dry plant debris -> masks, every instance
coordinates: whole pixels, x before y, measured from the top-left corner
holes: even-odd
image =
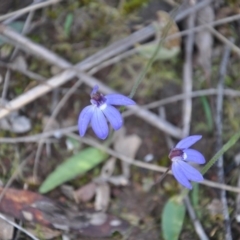
[[[98,236],[100,237],[111,236],[112,233],[116,231],[124,231],[128,228],[128,224],[125,221],[108,214],[96,212],[77,212],[67,208],[61,204],[54,201],[48,198],[33,192],[25,190],[7,189],[0,203],[0,210],[1,212],[21,221],[33,223],[42,225],[48,227],[65,231],[72,231],[79,234],[90,236]],[[0,194],[2,193],[3,189],[0,189]]]
[[[206,173],[203,185],[194,186],[189,198],[180,198],[184,195],[174,179],[169,174],[162,184],[155,184],[154,189],[146,186],[148,181],[151,185],[158,178],[154,171],[163,172],[169,167],[167,138],[171,144],[189,135],[203,135],[203,140],[196,146],[198,151],[203,152],[207,161],[214,155],[216,139],[220,149],[240,129],[239,72],[240,7],[237,1],[219,1],[209,0],[183,1],[131,0],[127,1],[67,0],[32,1],[2,0],[0,6],[0,165],[1,181],[6,188],[0,188],[0,239],[12,239],[14,228],[18,229],[17,235],[25,234],[34,239],[71,239],[72,233],[94,239],[98,237],[120,239],[119,235],[113,233],[118,230],[124,239],[150,239],[183,240],[201,239],[226,240],[237,239],[239,235],[239,162],[236,157],[239,152],[239,141],[224,154],[224,162],[218,161],[218,168],[213,167]],[[97,84],[104,95],[114,92],[132,96],[138,104],[125,110],[119,108],[125,118],[123,132],[119,131],[104,142],[93,140],[93,133],[89,128],[86,138],[79,139],[77,121],[80,110],[89,104],[87,94]],[[62,174],[57,174],[58,183],[39,190],[45,193],[51,190],[48,197],[38,194],[36,189],[60,165]],[[224,74],[219,68],[225,45],[232,53],[224,64]],[[222,123],[222,132],[217,137],[214,126],[215,115],[220,116],[219,124],[215,124],[217,130]],[[171,215],[178,227],[176,237],[171,224],[162,224],[169,221]],[[90,145],[97,155],[91,155],[91,150],[85,154],[93,159],[80,156]],[[62,163],[73,156],[77,156],[70,168]],[[183,214],[179,217],[163,206],[170,206]],[[165,115],[157,114],[157,108],[164,105]],[[143,161],[144,156],[154,156],[149,164]],[[220,171],[223,179],[217,183]],[[34,191],[20,190],[26,187]],[[21,224],[14,223],[14,219],[19,220]],[[98,160],[101,153],[106,155]],[[218,98],[218,109],[215,102]],[[225,190],[232,192],[226,195]],[[218,81],[221,86],[217,88]]]

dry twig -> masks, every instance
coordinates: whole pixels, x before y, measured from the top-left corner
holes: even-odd
[[[188,195],[187,195],[184,200],[184,202],[188,211],[190,217],[194,226],[196,232],[200,240],[209,240],[209,239],[206,234],[202,226],[200,221],[198,220],[195,212],[192,206]]]
[[[194,91],[189,94],[180,94],[176,95],[163,99],[155,101],[145,105],[142,105],[141,108],[147,109],[151,109],[171,103],[178,101],[183,100],[187,97],[191,97],[193,98],[197,97],[204,96],[216,95],[218,92],[218,90],[213,88],[209,89],[206,89],[202,90]],[[240,97],[240,91],[235,90],[231,89],[224,89],[224,95],[230,97]],[[122,114],[125,117],[132,115],[134,113],[133,110],[128,110]]]
[[[33,79],[37,81],[44,82],[46,79],[42,76],[33,72],[31,72],[31,71],[20,68],[14,64],[8,64],[1,61],[0,62],[0,67],[2,67],[10,69],[10,70],[19,72],[27,76],[28,77]]]
[[[112,156],[128,163],[135,166],[142,168],[159,172],[166,172],[167,168],[165,167],[161,167],[156,165],[143,162],[140,160],[135,160],[115,151],[111,149],[106,147],[103,145],[92,139],[86,138],[82,138],[79,136],[75,134],[72,133],[68,133],[64,135],[71,137],[84,143],[97,148],[104,151]],[[204,181],[199,183],[208,186],[220,189],[225,189],[225,190],[234,192],[239,193],[240,189],[238,188],[223,184],[220,184],[216,182],[205,180]],[[173,174],[170,172],[168,172],[168,174]]]
[[[7,106],[3,109],[0,109],[0,118],[4,117],[12,111],[20,108],[30,102],[31,102],[46,93],[50,91],[54,88],[58,87],[64,83],[77,75],[83,82],[92,87],[98,85],[103,93],[109,93],[114,91],[105,85],[95,78],[88,75],[83,72],[79,71],[79,68],[85,70],[92,63],[86,60],[74,66],[70,63],[43,47],[39,45],[34,43],[28,39],[13,31],[6,27],[2,26],[3,32],[7,33],[8,37],[18,39],[18,43],[23,44],[25,49],[27,45],[31,54],[35,55],[44,59],[49,62],[62,68],[69,68],[62,73],[58,75],[53,77],[47,81],[47,85],[40,85],[36,87],[21,95],[15,99],[9,102]],[[182,133],[180,129],[165,121],[159,118],[154,114],[150,112],[143,109],[136,105],[127,107],[135,110],[135,115],[143,119],[147,122],[160,129],[160,130],[168,132],[171,135],[177,138],[182,138]],[[112,49],[112,45],[108,48]],[[93,62],[95,62],[95,58]]]
[[[187,37],[185,43],[185,60],[183,68],[183,94],[188,95],[192,92],[192,73],[193,75],[192,63],[193,59],[192,58],[192,54],[194,42],[194,33],[190,32]],[[183,101],[183,113],[182,117],[183,129],[183,137],[185,137],[189,135],[191,121],[192,107],[192,98],[190,97],[186,97]],[[187,27],[188,29],[192,29],[194,27],[195,23],[196,14],[190,14],[190,15],[187,20]]]
[[[37,142],[42,138],[48,138],[53,137],[57,134],[58,136],[69,135],[77,140],[78,140],[84,143],[95,147],[107,152],[107,153],[128,163],[143,168],[159,172],[164,172],[168,169],[167,168],[158,166],[151,164],[145,163],[140,160],[135,160],[125,156],[125,155],[118,153],[113,150],[109,148],[104,147],[104,146],[96,141],[93,140],[88,138],[81,138],[77,135],[71,133],[78,130],[78,126],[72,126],[70,127],[64,128],[56,130],[54,130],[43,133],[30,136],[14,138],[0,138],[0,143],[9,143],[14,144],[22,142]],[[207,180],[204,180],[201,184],[211,187],[219,189],[224,189],[231,192],[240,193],[240,188],[235,187]]]
[[[23,228],[19,225],[13,222],[6,217],[2,214],[0,214],[0,219],[4,220],[5,221],[13,226],[19,230],[24,233],[31,238],[35,240],[40,240],[37,238],[31,233]]]
[[[168,148],[168,149],[172,149],[174,146],[174,145],[173,141],[169,135],[165,133],[165,135],[164,133],[166,141]],[[165,120],[166,118],[166,112],[164,107],[162,105],[158,110],[159,116]]]
[[[211,26],[216,26],[230,22],[240,19],[240,14],[235,15],[211,22],[202,24],[202,25],[189,29],[179,32],[173,34],[166,37],[165,41],[170,40],[187,35],[190,33],[195,33],[201,31],[205,28]],[[104,61],[91,69],[88,73],[92,75],[97,72],[103,68],[104,68],[120,61],[137,53],[138,51],[137,47],[124,52],[119,54],[116,56]],[[215,35],[219,34],[218,35],[217,37],[221,39],[224,42],[228,41],[228,40],[215,30]],[[230,43],[233,48],[238,49],[235,44]],[[161,41],[161,39],[158,40]],[[158,44],[158,42],[155,43]]]
[[[10,79],[11,78],[11,74],[10,69],[7,69],[5,76],[4,81],[3,87],[1,101],[2,99],[2,105],[4,105],[3,103],[5,102]],[[33,17],[34,12],[32,10],[28,15],[23,27],[21,34],[23,34],[23,36],[26,32]],[[14,48],[14,49],[10,57],[10,61],[12,61],[16,56],[18,52],[18,48]]]
[[[0,16],[0,21],[2,21],[9,18],[10,17],[14,16],[18,16],[18,17],[24,14],[38,9],[43,8],[50,5],[55,4],[63,0],[50,0],[42,3],[37,4],[33,4],[29,6],[19,10]]]
[[[227,64],[228,64],[230,53],[230,49],[228,45],[225,48],[220,67],[219,81],[218,84],[217,105],[216,108],[217,108],[215,121],[216,121],[216,142],[217,148],[216,146],[216,151],[219,151],[222,147],[222,119],[223,99],[224,79],[226,75]],[[221,189],[220,193],[221,203],[222,201],[223,214],[225,230],[225,239],[228,240],[232,240],[231,225],[230,219],[229,217],[228,206],[226,196],[226,191]],[[222,155],[218,160],[217,162],[218,174],[218,179],[220,183],[224,184],[225,180],[224,174],[223,157]]]
[[[4,187],[4,188],[0,195],[0,203],[7,190],[10,186],[12,183],[16,178],[19,173],[24,167],[33,156],[35,154],[31,153],[30,155],[21,162],[17,169],[16,169],[8,180]]]
[[[80,79],[71,87],[61,100],[54,109],[44,128],[43,133],[48,129],[51,123],[56,117],[60,111],[61,109],[70,97],[82,83],[82,80]],[[37,172],[40,156],[45,140],[44,138],[40,138],[34,162],[33,172],[33,176],[36,177],[37,177]]]

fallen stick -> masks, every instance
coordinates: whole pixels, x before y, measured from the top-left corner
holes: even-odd
[[[16,41],[20,47],[24,46],[24,50],[28,46],[28,50],[31,54],[41,58],[52,64],[56,65],[61,68],[66,68],[68,69],[59,74],[51,78],[43,85],[39,85],[35,87],[11,101],[4,108],[0,109],[0,119],[6,116],[11,112],[18,109],[27,104],[40,97],[53,89],[58,87],[65,83],[74,77],[77,76],[82,79],[84,83],[92,87],[98,85],[103,93],[110,93],[114,91],[102,83],[97,79],[88,75],[80,70],[87,70],[90,64],[88,60],[84,65],[84,62],[78,64],[74,66],[70,63],[56,54],[41,46],[31,41],[25,37],[19,34],[4,26],[0,26],[0,33],[4,32],[7,37],[12,39]],[[128,108],[135,111],[135,115],[143,119],[154,126],[163,131],[166,132],[172,136],[178,138],[182,138],[182,131],[178,128],[166,121],[160,118],[155,114],[136,105],[134,106],[129,106]]]

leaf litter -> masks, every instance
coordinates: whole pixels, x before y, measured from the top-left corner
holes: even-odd
[[[97,185],[94,181],[99,179],[107,179],[102,185],[106,189],[99,191],[102,200],[98,203],[99,208],[105,209],[133,223],[134,227],[128,239],[146,239],[151,236],[151,239],[159,239],[160,226],[155,224],[161,219],[153,213],[160,213],[163,208],[163,202],[178,190],[172,181],[171,177],[166,178],[169,187],[156,190],[156,194],[144,193],[141,181],[143,175],[153,179],[155,175],[143,169],[131,170],[129,165],[121,163],[120,167],[116,159],[105,163],[101,173],[98,166],[85,175],[68,182],[73,188],[71,193],[79,191],[78,201],[82,201],[78,207],[84,202],[93,209],[94,205],[92,200],[96,193]],[[31,33],[31,37],[42,44],[51,48],[55,51],[74,62],[78,61],[93,53],[122,36],[127,36],[130,30],[124,26],[127,16],[122,20],[117,8],[102,3],[91,3],[80,10],[88,21],[77,20],[85,24],[79,26],[75,20],[77,14],[81,19],[82,15],[74,11],[72,16],[72,8],[80,9],[77,0],[70,9],[63,7],[50,8],[43,12],[48,18],[47,24],[41,25]],[[162,134],[150,128],[144,122],[134,119],[126,119],[127,134],[121,141],[114,143],[114,149],[134,158],[137,154],[141,159],[150,151],[154,156],[153,164],[167,165],[164,154],[166,147],[159,138],[163,138]],[[181,77],[179,75],[181,56],[172,61],[162,62],[156,61],[149,75],[136,96],[141,104],[153,101],[165,96],[171,96],[181,89]],[[99,71],[97,75],[116,89],[123,92],[128,92],[129,88],[139,71],[146,62],[139,55]],[[216,50],[212,37],[205,28],[201,35],[197,36],[196,43],[198,50],[198,61],[206,74],[216,75],[216,58],[219,59],[219,55],[212,56],[212,51]],[[30,116],[33,125],[29,128],[30,134],[41,131],[43,117],[49,114],[50,108],[47,107],[51,101],[51,93],[23,109],[23,113],[19,113],[20,116]],[[59,144],[53,144],[53,154],[50,159],[43,153],[41,165],[43,169],[41,175],[42,179],[63,160],[69,158],[69,153],[60,139]],[[63,109],[59,116],[60,122],[67,121],[74,123],[80,107],[88,101],[77,92]],[[226,126],[224,138],[227,139],[239,126],[238,120],[240,115],[239,102],[232,99],[231,103],[233,107],[228,107],[224,124]],[[120,220],[105,213],[91,215],[87,207],[86,215],[80,215],[93,220],[89,221],[95,226],[105,221],[106,225],[102,226],[110,236],[115,230],[109,226],[118,225]],[[26,63],[34,67],[34,71],[46,76],[59,73],[60,69],[53,69],[28,56],[24,56]],[[232,69],[232,75],[228,77],[230,87],[238,90],[238,71],[233,69],[239,69],[236,56],[231,59]],[[193,117],[193,131],[206,128],[199,126],[205,122],[197,99],[194,106],[198,110]],[[179,125],[179,107],[174,104],[167,108],[167,118]],[[131,148],[123,142],[133,133],[137,136],[132,143],[137,145],[138,137],[142,142],[141,147],[136,147],[135,154],[127,151]],[[9,165],[5,159],[13,159],[3,144],[0,151],[3,166],[9,171]],[[184,221],[183,232],[179,239],[188,239],[183,237],[188,233],[190,240],[195,235],[190,225]],[[102,228],[94,229],[90,227],[81,232],[88,235],[101,236],[104,232]],[[208,135],[206,154],[211,156],[214,139]],[[24,91],[24,86],[14,89],[15,85],[10,87],[9,97],[15,97],[18,92]],[[23,155],[35,146],[32,143],[27,146],[17,145]],[[204,194],[204,202],[212,202],[209,196],[216,194],[210,189],[203,189],[209,194]],[[10,131],[11,136],[18,136],[9,126],[6,132],[1,130],[1,136],[6,136]],[[202,84],[202,77],[198,77],[194,83],[197,90]],[[11,50],[6,44],[1,50],[8,52],[2,58],[8,57]],[[60,93],[64,95],[71,83],[60,88]],[[14,182],[14,187],[24,183],[27,177]],[[227,164],[235,153],[234,149],[228,153]],[[59,205],[54,201],[53,205],[46,204],[44,209],[40,206],[41,210],[49,211],[48,206]],[[23,171],[24,177],[30,173],[31,165]],[[213,226],[214,224],[209,217],[206,221],[206,226]],[[49,194],[54,198],[59,195],[58,189]],[[231,166],[226,173],[231,181]],[[216,174],[212,171],[208,177],[213,180]],[[21,83],[25,81],[21,75],[16,79]],[[225,30],[227,29],[230,34],[235,31],[233,25],[231,31],[225,26]],[[25,212],[25,217],[30,220],[32,216]],[[52,21],[55,25],[60,32],[50,25]],[[63,24],[57,22],[62,15]],[[153,143],[157,145],[157,150],[153,151]],[[104,200],[104,191],[109,197]],[[33,202],[29,201],[25,204],[30,206]],[[100,15],[95,11],[99,6]],[[221,237],[213,234],[216,239],[221,239]],[[20,196],[26,192],[16,192]],[[88,90],[83,87],[81,93]],[[147,200],[151,194],[152,201]],[[234,232],[238,232],[237,228],[233,228]],[[66,201],[61,195],[60,200]],[[121,230],[129,229],[122,226]],[[106,23],[111,21],[111,27]],[[231,9],[227,14],[232,15]],[[55,166],[45,167],[50,164]],[[104,25],[102,30],[100,25]],[[211,57],[213,62],[211,67]],[[5,74],[1,72],[1,77]],[[140,129],[136,130],[137,125]],[[62,208],[57,209],[61,212]],[[11,196],[9,200],[11,204]]]

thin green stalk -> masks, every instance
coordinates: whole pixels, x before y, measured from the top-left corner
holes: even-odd
[[[233,146],[240,138],[240,131],[239,131],[233,135],[228,141],[210,160],[203,168],[201,172],[204,175],[215,163],[219,158],[221,156]],[[181,197],[184,198],[189,192],[189,190],[187,189],[183,189],[181,193]],[[193,188],[194,188],[197,183],[193,183]]]
[[[211,159],[203,168],[201,172],[204,175],[215,163],[219,158],[221,156],[227,151],[239,140],[240,136],[240,131],[239,131],[233,135],[228,141]]]
[[[129,97],[132,98],[135,94],[137,89],[145,77],[148,71],[151,67],[156,58],[158,53],[164,42],[167,36],[168,32],[171,27],[173,23],[173,21],[169,20],[171,21],[168,21],[167,25],[163,28],[161,40],[159,42],[156,48],[156,49],[151,57],[147,63],[147,64],[143,70],[140,74],[138,78],[135,82],[132,89],[130,94]],[[175,8],[174,13],[176,10]],[[172,15],[174,15],[173,13]],[[157,31],[159,31],[158,29]]]

